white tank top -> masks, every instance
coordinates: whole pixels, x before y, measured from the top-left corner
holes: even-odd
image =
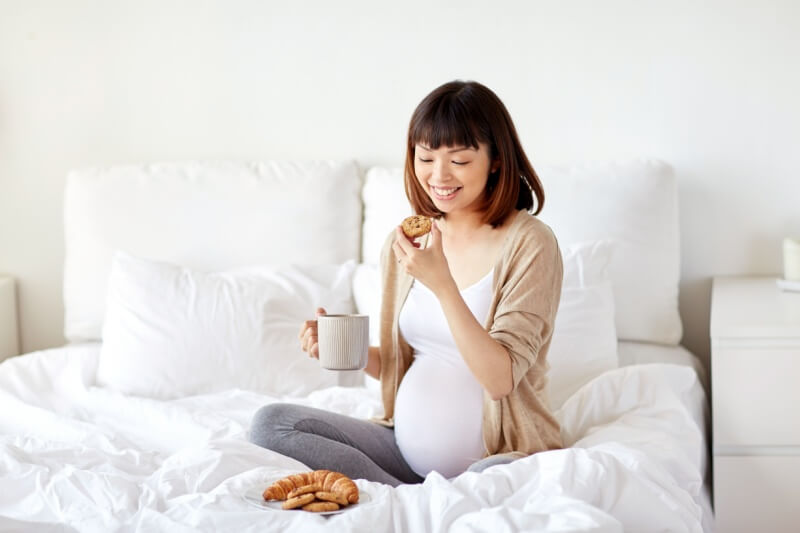
[[[432,469],[449,479],[465,471],[467,467],[484,456],[482,429],[483,389],[466,364],[457,348],[437,297],[421,283],[414,281],[399,316],[399,328],[403,337],[413,349],[414,360],[399,385],[394,412],[396,442],[405,460],[416,473],[425,477]],[[481,325],[485,324],[492,295],[492,270],[481,280],[460,292],[466,304]]]

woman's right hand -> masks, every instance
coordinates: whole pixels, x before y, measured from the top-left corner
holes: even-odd
[[[300,340],[302,350],[309,354],[309,357],[319,359],[319,354],[317,320],[305,320],[302,325],[298,336]],[[327,314],[324,308],[317,308],[316,313],[317,317]]]

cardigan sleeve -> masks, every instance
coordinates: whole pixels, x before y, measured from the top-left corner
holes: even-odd
[[[499,293],[494,316],[489,332],[492,337],[507,349],[512,363],[513,388],[516,389],[518,384],[540,357],[544,358],[549,347],[560,297],[563,274],[562,258],[554,233],[543,223],[540,230],[523,232],[515,242],[496,289]]]

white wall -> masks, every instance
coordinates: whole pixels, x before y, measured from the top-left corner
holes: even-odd
[[[710,277],[716,274],[777,272],[780,268],[780,240],[786,233],[800,234],[800,77],[800,3],[789,1],[650,2],[642,0],[446,2],[411,1],[387,3],[351,0],[300,2],[246,0],[124,1],[0,0],[0,270],[19,279],[22,350],[29,351],[61,344],[62,188],[66,170],[80,166],[192,158],[356,158],[362,166],[401,164],[405,131],[413,106],[434,87],[453,78],[476,79],[493,88],[508,106],[534,164],[645,156],[659,157],[674,166],[680,187],[682,242],[681,308],[685,330],[684,345],[707,358]]]

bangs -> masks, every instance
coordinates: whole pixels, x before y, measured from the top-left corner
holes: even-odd
[[[471,147],[475,149],[479,148],[479,142],[488,143],[489,136],[483,132],[474,121],[475,113],[470,113],[457,98],[451,96],[450,98],[444,98],[428,106],[423,106],[413,121],[410,136],[411,145],[421,144],[430,149],[437,149],[442,146],[449,147]]]

